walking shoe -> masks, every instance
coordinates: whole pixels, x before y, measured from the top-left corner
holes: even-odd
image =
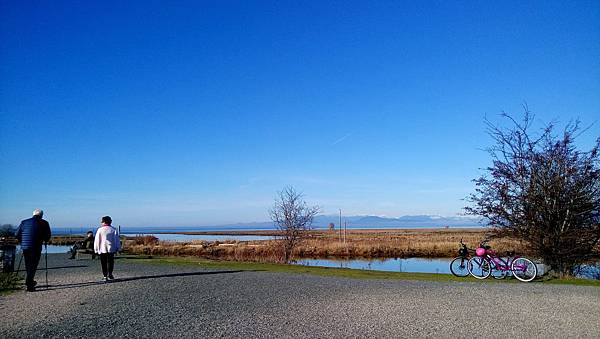
[[[35,292],[36,288],[35,290],[35,286],[28,286],[26,289],[27,292]]]
[[[101,280],[103,282],[108,282],[108,277],[104,276]]]
[[[108,279],[113,280],[115,279],[113,275],[112,274],[108,276]]]

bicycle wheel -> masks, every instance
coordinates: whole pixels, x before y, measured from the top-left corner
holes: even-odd
[[[492,261],[490,261],[491,265],[491,276],[495,279],[496,279],[500,280],[506,278],[508,270],[508,269],[503,270],[500,266],[503,264],[499,264]]]
[[[472,257],[468,262],[467,268],[468,268],[470,274],[474,277],[478,279],[484,279],[490,276],[491,272],[491,266],[489,262],[485,258],[481,257]]]
[[[532,281],[536,277],[537,273],[537,268],[535,264],[530,260],[524,257],[520,257],[513,260],[511,267],[512,272],[515,277],[516,278],[521,281],[526,282]]]
[[[468,259],[463,257],[458,257],[451,261],[450,266],[451,273],[455,276],[460,277],[465,277],[469,275],[469,270],[468,272],[467,265]]]

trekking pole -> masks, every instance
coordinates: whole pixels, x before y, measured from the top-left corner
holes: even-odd
[[[19,261],[18,265],[17,270],[14,271],[15,275],[18,275],[18,270],[19,272],[21,264],[23,257],[23,251],[22,249],[20,250],[21,254],[19,260]]]
[[[45,244],[45,273],[46,287],[46,291],[48,288],[48,272],[47,255],[47,241]]]

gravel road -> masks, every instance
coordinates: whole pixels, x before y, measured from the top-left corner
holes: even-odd
[[[254,271],[208,270],[199,266],[150,264],[128,259],[116,259],[115,282],[102,284],[99,260],[65,260],[66,255],[49,255],[49,289],[30,293],[20,291],[0,297],[0,338],[27,337],[195,337],[266,337],[271,338],[316,337],[340,338],[357,337],[523,337],[558,338],[571,337],[600,338],[600,288],[560,285],[521,284],[495,284],[385,280],[364,280]],[[38,271],[37,281],[44,286],[44,271]]]

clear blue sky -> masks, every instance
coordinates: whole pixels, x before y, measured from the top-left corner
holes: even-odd
[[[4,1],[0,2],[0,223],[16,223],[39,206],[55,226],[96,225],[100,216],[110,214],[117,224],[132,226],[202,225],[268,220],[267,212],[277,191],[289,184],[304,192],[308,202],[321,205],[325,213],[369,214],[395,216],[410,214],[459,214],[479,169],[490,161],[481,149],[490,143],[483,121],[485,116],[496,122],[501,111],[520,113],[524,101],[542,122],[575,118],[594,125],[580,140],[581,147],[588,149],[600,131],[600,1],[479,2],[437,1],[266,1],[122,2]]]

